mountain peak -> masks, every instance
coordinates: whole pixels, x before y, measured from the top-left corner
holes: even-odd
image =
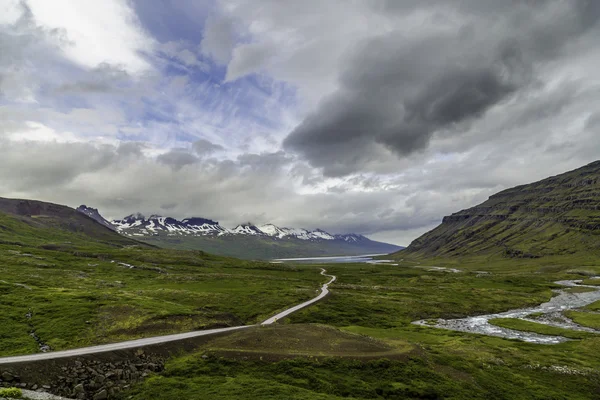
[[[93,219],[99,223],[111,229],[112,230],[116,230],[114,225],[100,215],[100,214],[97,208],[88,207],[85,205],[81,205],[75,210],[77,211],[88,216],[89,217]]]
[[[142,214],[138,212],[129,215],[123,218],[123,220],[144,220],[146,217]]]

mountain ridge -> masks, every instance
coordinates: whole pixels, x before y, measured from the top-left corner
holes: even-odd
[[[161,246],[185,249],[201,250],[217,254],[245,258],[269,258],[307,256],[358,255],[376,253],[390,253],[403,247],[387,243],[377,242],[357,233],[341,234],[331,234],[321,229],[310,230],[298,228],[280,227],[270,223],[258,226],[249,222],[237,225],[233,230],[221,226],[218,221],[200,217],[190,217],[179,220],[175,218],[156,215],[147,217],[140,213],[134,213],[123,218],[109,222],[117,232],[125,236]],[[98,217],[102,220],[106,221],[97,210],[83,205],[78,208],[80,212]]]
[[[513,258],[537,258],[547,256],[591,253],[600,254],[600,161],[596,161],[577,169],[543,179],[539,181],[510,188],[490,196],[485,202],[470,208],[459,211],[443,218],[442,223],[437,227],[414,240],[402,254],[436,257],[460,256],[484,254],[495,254]]]

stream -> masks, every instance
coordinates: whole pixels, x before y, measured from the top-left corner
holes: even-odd
[[[600,300],[600,287],[580,284],[583,280],[565,280],[554,283],[567,287],[584,287],[596,289],[594,291],[579,293],[569,293],[563,289],[553,290],[558,294],[549,301],[538,306],[530,308],[517,309],[495,314],[484,315],[457,319],[420,320],[412,323],[418,325],[471,333],[481,334],[512,339],[518,339],[526,342],[542,344],[555,344],[571,340],[561,336],[552,336],[503,328],[490,324],[489,320],[497,318],[515,318],[561,328],[565,328],[573,330],[600,333],[600,331],[581,326],[563,315],[563,311],[579,308]],[[534,313],[541,313],[542,315],[534,319],[526,317]]]

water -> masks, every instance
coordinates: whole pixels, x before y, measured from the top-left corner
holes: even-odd
[[[514,330],[495,326],[489,323],[489,320],[497,318],[517,318],[529,321],[572,330],[600,333],[600,331],[578,325],[563,315],[562,311],[583,307],[600,299],[600,287],[580,284],[581,280],[571,280],[554,282],[567,287],[586,287],[595,289],[595,291],[580,293],[570,293],[563,290],[556,290],[557,295],[547,302],[536,307],[512,310],[501,313],[447,320],[443,319],[414,321],[414,324],[471,333],[475,333],[521,340],[532,343],[547,344],[555,344],[570,340],[561,336],[552,336]],[[533,313],[542,313],[543,315],[534,319],[527,317]]]
[[[346,256],[324,257],[291,258],[279,259],[274,260],[271,262],[278,263],[288,262],[301,263],[370,263],[391,263],[391,260],[373,260],[374,257],[386,255],[387,254],[371,254],[369,255]],[[390,264],[393,265],[398,265],[396,264]]]

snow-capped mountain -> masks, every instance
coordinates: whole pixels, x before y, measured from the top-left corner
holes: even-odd
[[[160,233],[164,233],[176,235],[217,235],[230,233],[230,231],[222,227],[215,221],[203,218],[194,217],[185,219],[181,221],[174,218],[154,215],[147,218],[139,213],[128,215],[120,220],[114,220],[112,223],[118,232],[125,235],[136,236],[143,236],[156,235]]]
[[[304,240],[334,240],[336,237],[328,233],[319,229],[314,231],[310,231],[305,229],[289,228],[281,228],[276,226],[272,224],[266,224],[259,227],[258,229],[268,236],[281,239],[287,237],[291,237]]]
[[[208,219],[196,217],[187,218],[180,221],[173,218],[154,215],[147,218],[139,212],[111,222],[112,226],[120,233],[130,236],[147,236],[165,233],[172,236],[179,235],[205,236],[214,235],[218,236],[231,235],[265,236],[277,239],[292,238],[303,240],[343,240],[347,242],[358,242],[362,236],[353,234],[345,235],[333,235],[319,229],[312,231],[304,229],[280,227],[272,224],[257,226],[250,223],[241,224],[232,229],[223,228],[218,222]]]
[[[356,234],[339,234],[333,235],[320,229],[312,230],[294,228],[280,227],[273,224],[255,225],[250,222],[239,225],[232,229],[225,228],[216,221],[209,219],[197,217],[186,218],[182,220],[158,215],[145,216],[139,213],[132,214],[118,220],[108,221],[101,216],[98,210],[81,205],[78,210],[123,235],[163,247],[168,247],[201,250],[217,254],[242,258],[263,258],[330,255],[350,255],[387,253],[399,250],[399,246],[373,241],[364,236]]]

